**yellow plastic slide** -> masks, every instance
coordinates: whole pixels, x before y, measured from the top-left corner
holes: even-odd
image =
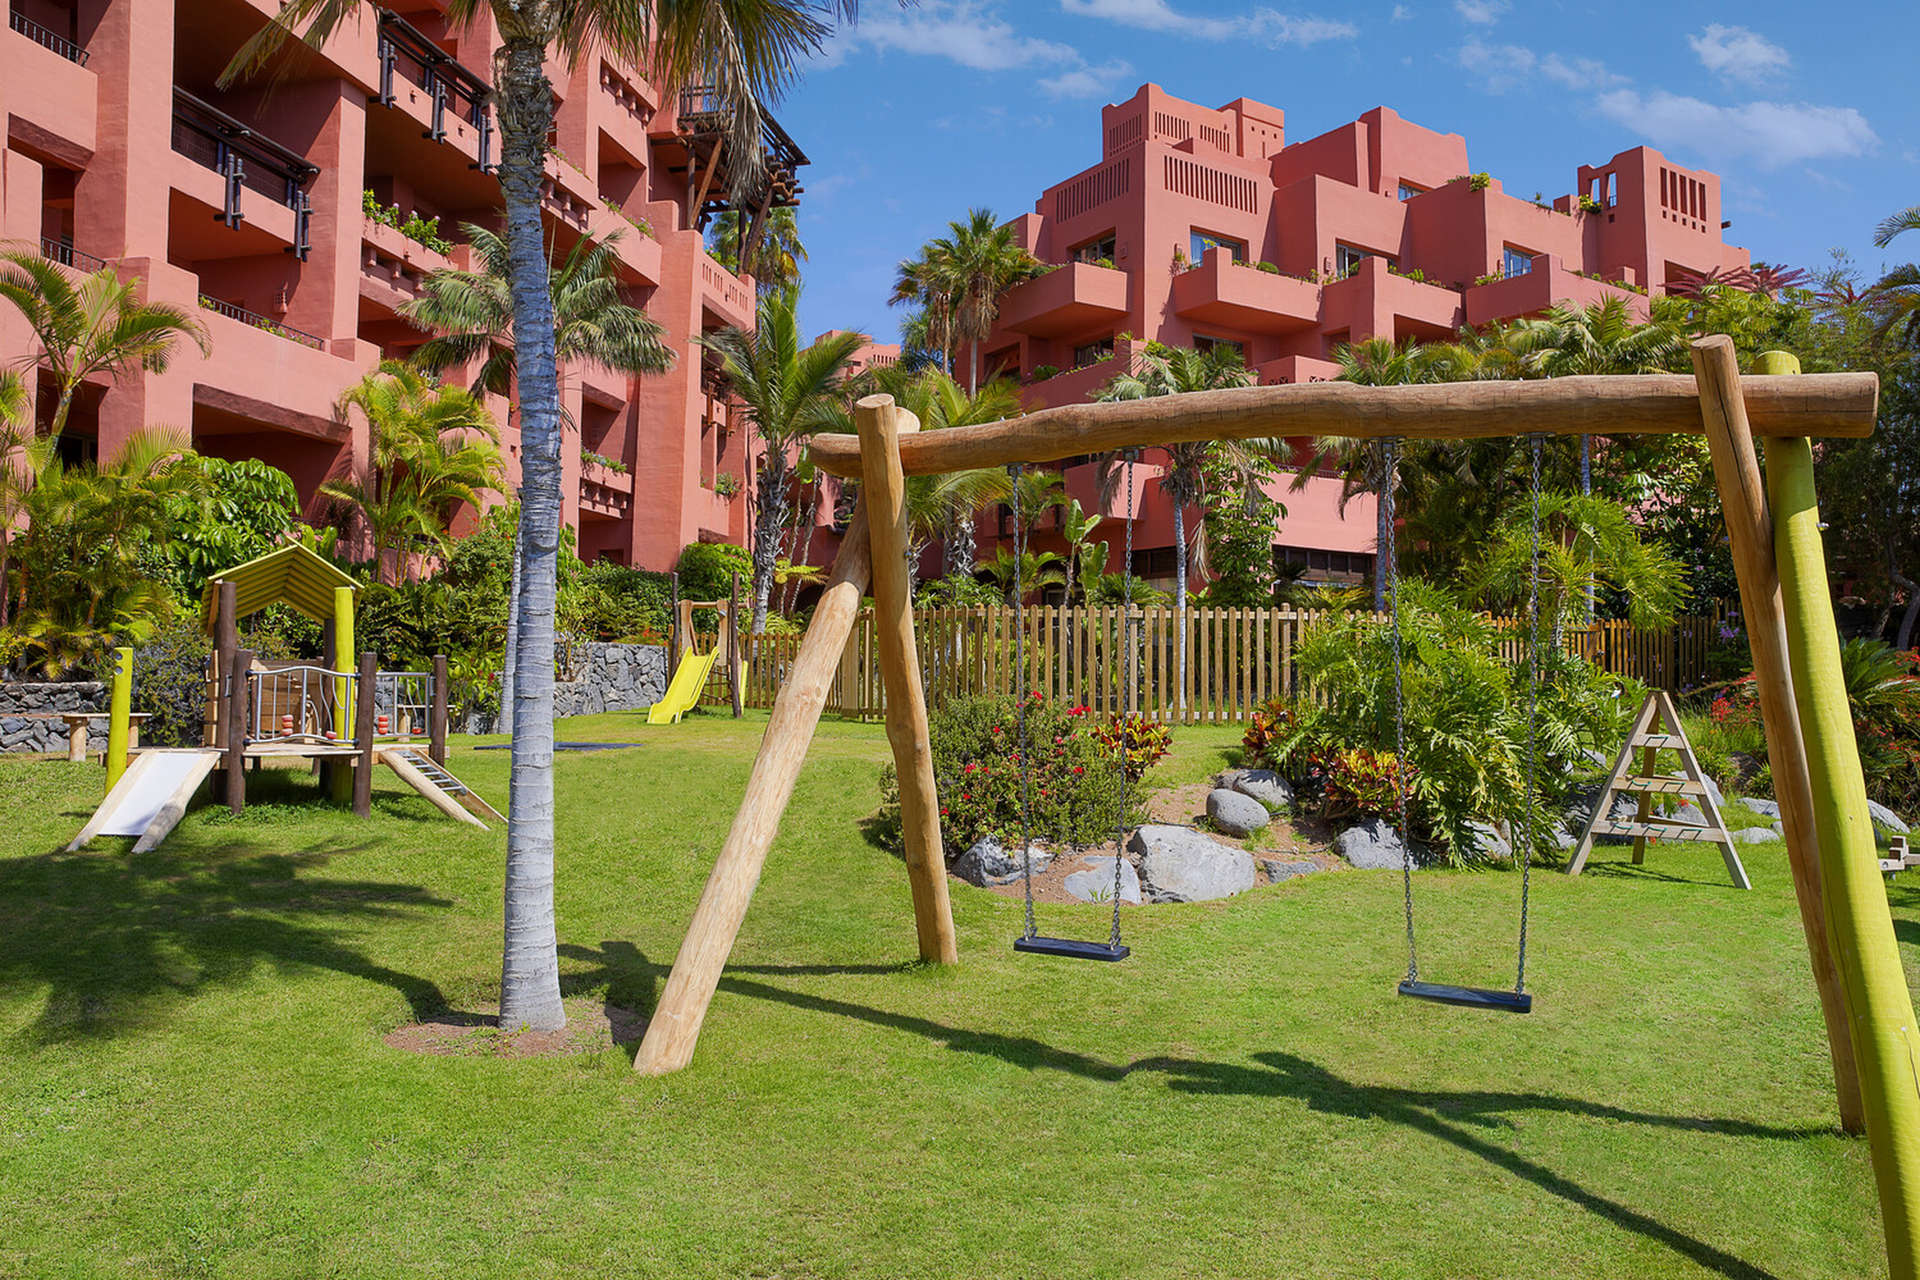
[[[653,724],[677,723],[685,713],[696,705],[709,677],[721,649],[717,646],[705,654],[690,652],[684,656],[664,696],[649,708],[648,723]]]

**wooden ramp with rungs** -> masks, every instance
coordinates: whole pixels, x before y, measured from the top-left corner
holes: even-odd
[[[1642,865],[1648,840],[1685,840],[1718,844],[1734,885],[1745,890],[1751,886],[1717,804],[1690,745],[1670,695],[1656,689],[1646,699],[1623,746],[1567,869],[1570,876],[1581,873],[1597,836],[1612,835],[1633,838],[1632,863]],[[1663,796],[1680,798],[1698,805],[1705,822],[1694,823],[1652,812],[1652,799]],[[1611,816],[1615,798],[1620,795],[1637,796],[1637,812],[1633,818],[1616,820]],[[1659,752],[1676,752],[1683,776],[1677,777],[1660,772]]]
[[[485,818],[497,822],[505,821],[503,816],[444,767],[436,763],[423,752],[411,747],[388,747],[379,751],[379,758],[401,778],[450,817],[488,830]]]
[[[133,853],[146,853],[158,845],[179,822],[197,790],[222,756],[216,749],[153,749],[136,754],[89,822],[67,848],[75,852],[99,835],[137,837]]]

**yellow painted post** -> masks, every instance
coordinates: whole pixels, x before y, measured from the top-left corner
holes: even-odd
[[[1890,1272],[1896,1280],[1920,1277],[1920,1084],[1913,1065],[1920,1060],[1920,1042],[1878,862],[1862,770],[1842,670],[1814,489],[1813,454],[1807,438],[1766,439],[1767,478],[1797,715],[1805,743],[1826,910],[1850,1018]],[[1764,373],[1798,372],[1792,357],[1770,352],[1759,361]]]
[[[343,745],[352,743],[354,700],[350,679],[345,673],[353,669],[355,637],[354,633],[353,588],[337,586],[334,590],[333,652],[328,658],[331,669],[341,674],[334,679],[334,715],[336,740]],[[343,757],[329,761],[331,797],[338,803],[349,803],[353,795],[353,770]]]
[[[123,647],[112,650],[112,675],[110,691],[110,715],[106,763],[106,786],[109,793],[125,772],[130,738],[133,649]]]

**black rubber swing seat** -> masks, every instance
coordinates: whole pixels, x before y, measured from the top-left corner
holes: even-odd
[[[1014,951],[1067,958],[1105,961],[1120,961],[1131,953],[1126,945],[1036,935],[1019,937],[1014,944]]]
[[[1524,992],[1466,987],[1404,979],[1398,986],[1399,995],[1440,1003],[1528,1014],[1532,1008],[1532,995]]]

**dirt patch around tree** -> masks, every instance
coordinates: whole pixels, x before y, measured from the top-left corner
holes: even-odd
[[[646,1027],[646,1018],[636,1012],[590,999],[565,999],[567,1026],[554,1032],[504,1031],[498,1026],[499,1005],[481,1005],[471,1010],[449,1011],[395,1029],[382,1038],[385,1045],[405,1052],[444,1056],[521,1058],[560,1057],[599,1053],[613,1046],[630,1047],[638,1043]]]

